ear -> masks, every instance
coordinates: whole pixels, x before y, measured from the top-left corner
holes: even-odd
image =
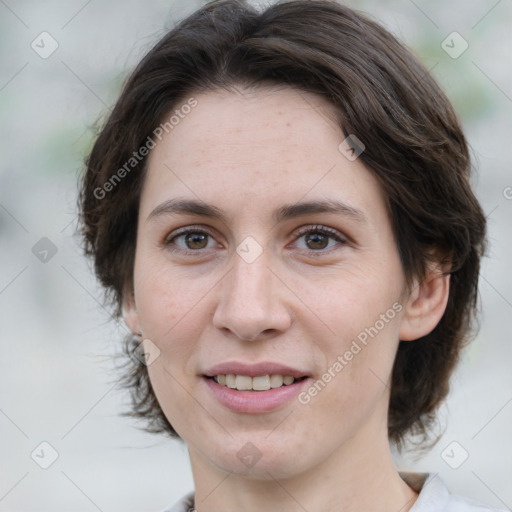
[[[133,293],[126,293],[123,299],[123,304],[122,311],[124,320],[126,324],[133,334],[141,334],[138,312],[136,308],[135,299]]]
[[[417,281],[405,304],[399,335],[401,340],[406,341],[412,341],[427,335],[434,330],[444,314],[448,300],[449,294],[449,285],[450,275],[443,271],[440,264],[430,266],[424,278],[421,282]]]

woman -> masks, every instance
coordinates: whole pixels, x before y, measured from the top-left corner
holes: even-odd
[[[86,253],[94,258],[96,272],[134,336],[128,346],[133,359],[125,380],[132,390],[134,414],[145,418],[151,431],[169,433],[187,443],[196,489],[170,510],[174,512],[254,510],[306,511],[477,511],[482,506],[450,494],[436,475],[399,474],[392,461],[390,444],[400,447],[409,435],[426,441],[474,316],[480,258],[484,252],[485,219],[469,184],[469,160],[466,140],[451,105],[431,76],[393,36],[363,16],[332,1],[288,1],[258,12],[242,1],[227,0],[208,4],[171,31],[150,51],[132,74],[90,153],[82,185],[81,206]]]

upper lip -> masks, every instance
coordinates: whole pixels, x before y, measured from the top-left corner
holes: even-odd
[[[273,375],[292,376],[295,378],[300,378],[308,375],[308,373],[302,370],[274,362],[263,362],[252,364],[234,361],[225,362],[212,366],[203,374],[208,377],[231,374],[248,376],[253,377],[264,375]]]

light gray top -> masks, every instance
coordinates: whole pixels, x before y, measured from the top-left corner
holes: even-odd
[[[400,473],[401,477],[420,495],[409,512],[505,512],[505,510],[493,508],[464,497],[450,494],[446,486],[437,473],[428,474],[410,473]],[[162,512],[196,512],[194,508],[194,492],[192,491],[171,507]]]

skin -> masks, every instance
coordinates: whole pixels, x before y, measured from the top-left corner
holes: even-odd
[[[282,88],[208,92],[195,95],[198,105],[159,142],[151,153],[140,204],[133,295],[125,297],[124,312],[127,325],[159,348],[161,354],[148,368],[153,387],[167,418],[188,446],[195,484],[195,508],[200,512],[267,510],[320,512],[373,510],[386,511],[409,510],[418,495],[402,481],[393,464],[386,432],[391,371],[399,340],[414,340],[432,331],[444,312],[450,282],[434,268],[408,291],[381,188],[359,158],[351,162],[337,149],[343,137],[332,106],[319,96]],[[305,370],[315,382],[345,352],[360,332],[371,326],[397,302],[403,309],[306,405],[295,399],[277,410],[263,414],[234,413],[217,402],[201,376],[209,367],[224,361],[275,361]],[[359,217],[337,213],[315,213],[276,222],[272,214],[280,207],[306,200],[338,200],[361,212]],[[165,213],[150,215],[155,208],[173,198],[200,200],[222,209],[225,220],[194,214]],[[254,238],[262,249],[260,257],[248,264],[235,250],[248,235]],[[298,229],[323,225],[337,231],[342,241],[322,236],[314,245]],[[175,238],[177,229],[189,226],[206,230],[212,235],[195,245],[182,237]],[[254,466],[246,467],[236,454],[250,441],[262,456]]]

